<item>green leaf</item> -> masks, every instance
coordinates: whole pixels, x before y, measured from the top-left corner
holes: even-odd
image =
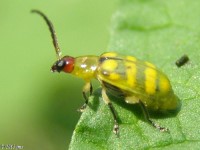
[[[119,8],[113,16],[112,24],[111,39],[108,50],[118,52],[125,55],[132,55],[140,59],[151,62],[164,71],[169,77],[175,93],[179,97],[182,102],[182,106],[180,111],[177,115],[171,116],[167,116],[153,115],[153,120],[161,125],[170,129],[170,133],[162,133],[155,129],[145,121],[142,111],[135,105],[129,105],[122,101],[110,96],[120,121],[120,136],[118,137],[112,132],[113,124],[113,118],[108,107],[103,101],[101,97],[100,89],[96,90],[93,96],[90,97],[90,103],[82,115],[74,131],[70,146],[70,150],[83,149],[91,150],[114,149],[181,149],[198,149],[200,145],[200,69],[199,65],[200,39],[200,1],[178,0],[169,0],[165,1],[157,0],[122,0]],[[187,54],[191,58],[189,62],[180,68],[175,65],[175,61],[184,54]]]

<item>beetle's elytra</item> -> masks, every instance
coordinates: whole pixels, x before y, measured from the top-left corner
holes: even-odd
[[[104,101],[109,107],[114,118],[114,133],[117,134],[119,130],[119,127],[116,114],[114,108],[107,95],[109,93],[120,96],[123,96],[126,102],[132,104],[139,103],[141,107],[148,122],[161,131],[167,131],[168,129],[160,126],[156,124],[149,118],[148,109],[165,112],[166,111],[176,110],[180,105],[180,101],[174,93],[171,86],[170,82],[166,75],[161,71],[154,65],[148,62],[140,60],[132,56],[122,56],[117,53],[113,52],[108,52],[103,54],[99,56],[89,56],[91,55],[76,57],[67,56],[61,57],[61,53],[60,49],[58,45],[57,39],[54,28],[52,24],[48,18],[41,12],[37,10],[32,10],[32,12],[36,13],[42,16],[46,22],[49,27],[58,59],[51,68],[52,72],[62,72],[69,73],[81,78],[86,82],[83,88],[83,96],[85,100],[85,104],[78,110],[83,111],[88,103],[88,98],[87,94],[92,94],[92,88],[91,79],[95,78],[99,81],[102,87],[102,97]]]

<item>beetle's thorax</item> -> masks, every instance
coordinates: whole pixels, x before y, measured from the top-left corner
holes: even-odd
[[[74,63],[74,68],[72,72],[71,73],[76,76],[84,79],[85,80],[89,80],[96,77],[96,70],[98,66],[98,61],[99,57],[97,56],[79,56],[81,57],[76,57]]]

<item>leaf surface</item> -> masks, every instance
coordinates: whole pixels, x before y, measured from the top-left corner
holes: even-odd
[[[152,117],[154,121],[170,129],[170,133],[161,133],[148,124],[145,120],[141,110],[137,105],[128,105],[122,100],[111,97],[114,106],[120,121],[120,136],[118,137],[112,132],[113,124],[113,118],[108,108],[101,98],[101,89],[97,89],[94,94],[90,98],[90,103],[82,115],[74,131],[70,146],[70,150],[83,149],[91,150],[114,149],[172,149],[198,149],[200,145],[200,69],[199,64],[200,48],[200,1],[178,0],[170,0],[166,1],[156,0],[122,0],[118,9],[113,15],[111,33],[111,38],[108,51],[114,51],[124,55],[131,55],[143,60],[151,62],[163,71],[169,78],[175,93],[179,97],[182,102],[182,106],[180,112],[173,116],[167,117],[157,114]],[[187,54],[191,60],[186,64],[179,68],[175,65],[175,61],[180,58],[183,54]]]

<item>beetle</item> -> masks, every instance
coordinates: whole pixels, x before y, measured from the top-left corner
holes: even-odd
[[[154,65],[146,61],[140,60],[132,56],[123,56],[115,52],[106,52],[99,56],[88,55],[76,57],[68,56],[61,57],[61,51],[59,47],[55,31],[53,25],[49,19],[47,18],[45,14],[38,10],[32,10],[33,13],[36,13],[43,17],[47,24],[50,30],[53,41],[53,43],[57,56],[57,60],[53,65],[51,69],[52,72],[62,72],[69,73],[78,77],[82,78],[85,82],[82,92],[85,102],[83,106],[78,110],[82,112],[86,107],[88,103],[88,98],[92,93],[93,89],[92,88],[91,79],[95,78],[99,81],[102,88],[102,97],[104,101],[108,106],[110,110],[114,120],[114,124],[113,131],[115,134],[119,134],[119,125],[117,120],[117,116],[113,106],[107,94],[108,93],[123,97],[126,103],[133,104],[139,103],[144,113],[146,120],[154,127],[162,131],[168,131],[168,128],[162,127],[151,120],[148,111],[149,109],[160,112],[164,112],[176,110],[180,106],[180,102],[178,98],[174,93],[171,86],[170,82],[167,76]]]

